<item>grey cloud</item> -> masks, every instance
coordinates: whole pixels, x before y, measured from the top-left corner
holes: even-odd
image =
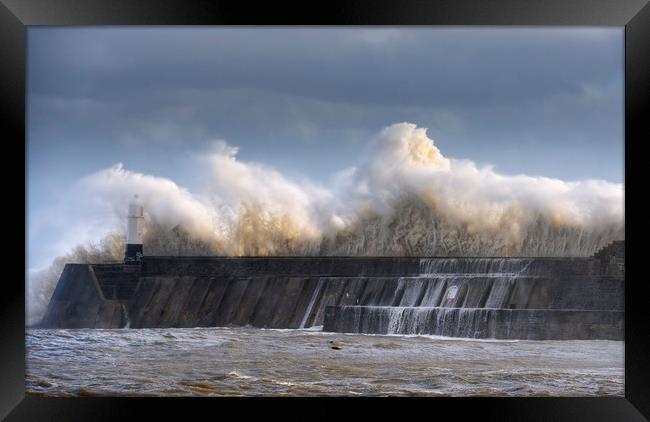
[[[30,70],[47,69],[47,75],[32,79],[30,87],[37,93],[111,98],[117,96],[145,95],[163,89],[185,89],[242,88],[275,91],[336,102],[459,105],[467,103],[510,103],[560,92],[579,92],[578,80],[598,85],[620,76],[623,63],[612,63],[612,54],[620,50],[622,39],[615,29],[608,32],[586,30],[587,36],[575,29],[487,29],[392,30],[318,29],[221,28],[217,29],[30,29]]]
[[[54,148],[99,154],[103,157],[152,157],[151,145],[163,146],[175,154],[184,148],[195,148],[210,139],[220,138],[242,147],[241,156],[321,176],[346,165],[376,131],[394,122],[411,121],[427,128],[445,155],[497,164],[501,170],[569,178],[599,176],[618,181],[622,162],[622,33],[620,29],[519,28],[473,29],[336,28],[330,29],[251,28],[154,29],[110,28],[33,28],[29,30],[29,132],[34,156],[53,154]],[[564,157],[580,153],[583,159],[558,165]],[[70,154],[55,152],[57,158],[74,160]],[[602,165],[602,155],[612,160]]]

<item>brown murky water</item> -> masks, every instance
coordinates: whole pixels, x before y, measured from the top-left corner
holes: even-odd
[[[624,341],[524,341],[457,339],[426,336],[390,336],[324,333],[317,330],[268,330],[245,327],[231,328],[80,330],[27,330],[26,387],[28,394],[60,396],[97,395],[128,396],[227,396],[234,395],[305,396],[414,395],[435,396],[624,396]],[[342,349],[330,349],[330,341],[340,342]]]

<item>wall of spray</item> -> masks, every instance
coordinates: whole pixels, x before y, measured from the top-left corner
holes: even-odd
[[[597,180],[569,181],[523,175],[502,175],[489,166],[479,167],[475,162],[444,157],[424,129],[410,123],[398,123],[383,129],[369,144],[357,165],[334,174],[327,184],[291,179],[264,164],[243,162],[237,159],[238,150],[222,141],[215,143],[212,153],[200,160],[208,166],[205,178],[208,187],[203,192],[190,192],[168,179],[128,171],[120,164],[86,177],[75,186],[75,198],[84,198],[86,206],[73,208],[94,216],[94,220],[79,214],[75,220],[86,232],[93,233],[90,243],[75,248],[67,255],[56,258],[50,268],[32,276],[28,281],[28,321],[38,321],[48,301],[65,262],[109,262],[122,260],[127,204],[134,193],[138,193],[145,208],[144,255],[366,255],[455,256],[587,256],[611,241],[624,238],[624,185]],[[75,207],[74,198],[68,198],[69,207]],[[102,229],[88,230],[94,225]]]

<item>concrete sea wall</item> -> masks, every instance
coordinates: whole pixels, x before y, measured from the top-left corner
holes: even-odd
[[[340,306],[327,308],[325,318],[327,331],[338,332],[386,334],[421,334],[454,337],[538,340],[581,339],[594,339],[621,340],[624,326],[624,311],[578,310],[459,308],[413,307],[374,307]]]
[[[182,327],[242,325],[270,328],[300,328],[324,325],[324,330],[341,332],[434,334],[473,337],[516,338],[622,338],[624,293],[624,243],[610,245],[593,258],[427,258],[403,257],[146,257],[141,265],[66,265],[41,326],[74,328],[81,327],[110,328]]]
[[[125,309],[123,303],[117,300],[107,299],[104,295],[91,265],[83,264],[67,264],[64,269],[43,319],[42,325],[46,327],[59,328],[113,328],[125,326]]]

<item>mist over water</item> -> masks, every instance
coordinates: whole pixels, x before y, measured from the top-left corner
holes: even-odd
[[[82,240],[69,254],[56,258],[49,269],[30,275],[28,286],[28,322],[37,322],[42,315],[65,262],[94,263],[121,261],[123,254],[127,203],[137,192],[145,208],[144,255],[220,255],[467,256],[588,256],[611,241],[624,239],[624,185],[595,180],[568,181],[525,175],[502,175],[489,166],[480,167],[474,162],[445,157],[424,129],[410,123],[398,123],[385,128],[369,144],[355,166],[334,174],[326,184],[292,179],[265,165],[237,160],[238,149],[222,141],[216,142],[211,153],[200,159],[207,187],[203,192],[191,192],[171,180],[129,171],[119,164],[86,177],[73,188],[74,194],[64,200],[75,226],[69,228],[70,247]]]

